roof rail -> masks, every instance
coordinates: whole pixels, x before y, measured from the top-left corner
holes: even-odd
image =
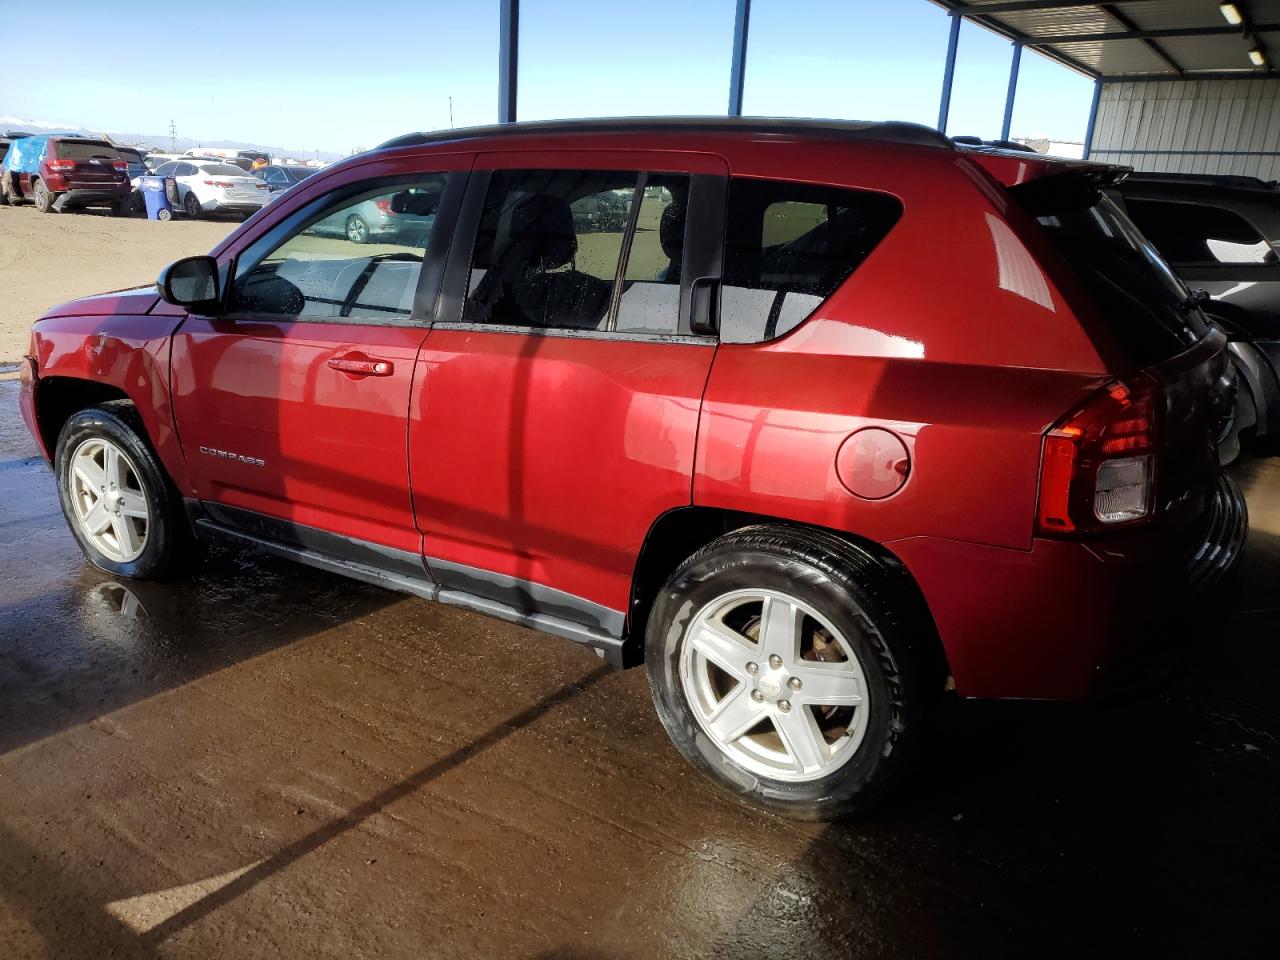
[[[807,119],[707,116],[675,116],[538,121],[471,127],[424,133],[410,133],[385,142],[374,149],[380,150],[444,142],[512,136],[569,133],[614,133],[699,131],[781,135],[931,146],[951,148],[951,140],[932,128],[918,124],[898,121],[855,121]]]

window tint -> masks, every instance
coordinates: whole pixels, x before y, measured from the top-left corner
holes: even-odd
[[[1145,236],[1141,234],[1111,197],[1089,188],[1082,196],[1066,188],[1056,200],[1043,181],[1031,181],[1026,188],[1039,183],[1039,193],[1025,194],[1025,188],[1013,188],[1014,197],[1033,199],[1027,204],[1076,273],[1102,315],[1135,362],[1144,366],[1162,361],[1183,351],[1208,331],[1202,313],[1190,305],[1189,292]]]
[[[64,140],[56,142],[55,152],[57,157],[62,159],[85,160],[93,158],[111,160],[121,159],[119,152],[111,145],[102,141],[76,140]]]
[[[245,171],[239,167],[229,164],[203,164],[198,167],[198,172],[210,176],[227,177],[229,176],[240,177],[244,176]]]
[[[180,165],[172,160],[159,165],[154,171],[155,175],[164,177],[175,176],[177,170]]]
[[[618,332],[678,333],[684,238],[689,186],[688,176],[664,175],[649,175],[646,180],[629,249],[622,290],[619,300],[616,324]]]
[[[619,261],[638,175],[635,171],[501,171],[492,176],[485,201],[472,261],[464,318],[467,322],[593,330],[605,329]]]
[[[170,175],[180,177],[192,176],[197,172],[196,167],[192,164],[184,162],[178,162]]]
[[[252,247],[241,259],[232,288],[231,311],[256,315],[297,317],[304,320],[336,320],[373,323],[403,320],[410,316],[423,259],[445,181],[445,174],[426,175],[408,184],[384,186],[347,197],[320,213],[282,242],[261,252]]]
[[[274,184],[284,184],[288,183],[288,179],[282,170],[278,168],[266,168],[263,172],[263,178],[266,182]]]
[[[757,342],[783,335],[805,320],[856,268],[896,223],[902,207],[895,198],[878,193],[763,180],[733,179],[730,185],[727,216],[724,281],[722,286],[720,332],[724,342]]]
[[[1142,199],[1125,199],[1125,207],[1132,220],[1167,260],[1179,264],[1187,263],[1208,264],[1216,263],[1261,264],[1277,262],[1277,255],[1260,233],[1242,217],[1230,210],[1202,204],[1172,202]]]

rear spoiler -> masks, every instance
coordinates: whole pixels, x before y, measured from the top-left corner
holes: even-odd
[[[1085,209],[1096,204],[1100,198],[1103,190],[1119,183],[1131,172],[1130,168],[1099,164],[1083,164],[1024,182],[1008,188],[1009,192],[1024,210],[1035,217],[1050,216],[1073,210]]]

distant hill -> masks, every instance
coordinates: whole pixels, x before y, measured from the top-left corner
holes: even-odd
[[[171,143],[168,134],[143,134],[69,125],[4,115],[0,115],[0,130],[18,130],[36,133],[65,133],[99,137],[108,137],[114,142],[125,145],[155,148],[160,151],[169,152]],[[196,139],[178,135],[173,145],[179,153],[199,147],[256,150],[266,152],[275,157],[289,157],[302,160],[318,157],[325,161],[334,161],[343,158],[343,154],[296,147],[292,148],[225,139]]]

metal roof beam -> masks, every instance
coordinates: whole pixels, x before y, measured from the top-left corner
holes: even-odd
[[[1117,22],[1128,32],[1136,32],[1139,28],[1132,20],[1110,3],[1097,4],[1098,8]],[[1184,73],[1182,66],[1157,43],[1150,39],[1140,41],[1150,49],[1152,53],[1164,62],[1180,76]]]
[[[1150,40],[1226,36],[1242,36],[1243,32],[1240,26],[1216,26],[1151,29],[1141,29],[1088,34],[1068,34],[1039,36],[1031,35],[1025,43],[1032,46],[1129,40]],[[1280,22],[1254,25],[1253,32],[1280,32]]]
[[[962,13],[967,16],[972,16],[1052,10],[1069,8],[1098,6],[1098,2],[1084,2],[1084,0],[1001,0],[1001,2],[989,3],[964,3],[954,2],[948,3],[949,8]],[[1129,3],[1154,2],[1154,0],[1124,0]]]

